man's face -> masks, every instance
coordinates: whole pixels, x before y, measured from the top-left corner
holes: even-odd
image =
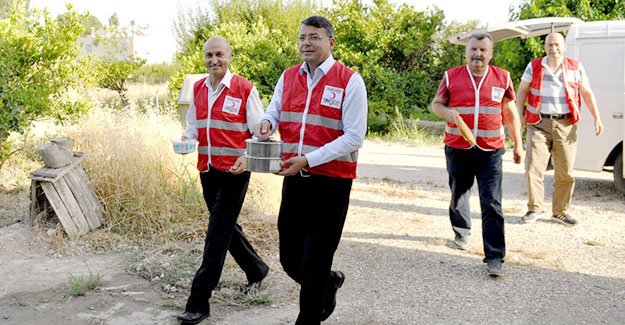
[[[466,48],[465,54],[467,62],[470,67],[481,68],[485,68],[489,63],[492,58],[493,51],[492,48],[492,44],[489,38],[486,37],[478,41],[476,38],[471,38]]]
[[[206,42],[203,49],[203,53],[205,65],[209,74],[220,79],[224,76],[228,69],[231,59],[231,54],[228,46],[224,40],[216,38],[218,39],[211,39]]]
[[[326,29],[307,25],[301,25],[299,33],[299,53],[302,60],[311,65],[318,66],[330,56],[335,43],[334,38],[330,38],[327,33]]]
[[[563,36],[560,34],[551,34],[545,39],[544,49],[547,55],[551,58],[557,59],[562,57],[566,49],[566,45]]]

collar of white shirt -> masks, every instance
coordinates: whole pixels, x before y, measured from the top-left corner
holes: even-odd
[[[213,91],[216,91],[221,88],[221,85],[226,86],[224,87],[230,88],[231,81],[233,76],[229,69],[228,69],[218,85],[216,89],[212,89],[212,87],[210,81],[210,75],[206,77],[205,83],[207,87]]]
[[[317,69],[317,70],[321,69],[324,75],[327,74],[335,62],[335,60],[331,54]],[[306,72],[310,75],[310,72],[307,64],[304,62],[300,67],[299,71],[300,75]]]

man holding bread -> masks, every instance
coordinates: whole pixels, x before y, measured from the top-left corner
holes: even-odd
[[[445,151],[451,198],[449,210],[450,218],[455,237],[450,246],[457,249],[467,249],[471,232],[471,216],[469,202],[471,186],[477,180],[481,209],[484,252],[489,276],[501,276],[505,252],[504,221],[501,203],[502,199],[502,156],[505,151],[505,135],[503,124],[505,120],[514,143],[513,158],[515,163],[520,163],[522,155],[521,125],[515,103],[514,87],[508,71],[488,64],[493,56],[493,38],[487,33],[480,32],[470,35],[465,52],[467,64],[453,68],[445,72],[444,77],[432,102],[432,111],[447,121],[445,132]]]

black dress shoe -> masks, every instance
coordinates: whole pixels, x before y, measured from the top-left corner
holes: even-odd
[[[209,316],[208,312],[207,314],[201,313],[196,313],[185,311],[185,312],[181,314],[176,316],[177,320],[181,322],[183,324],[195,324],[199,323]]]
[[[256,281],[249,281],[243,288],[243,293],[246,294],[251,293],[252,289],[256,288],[256,290],[260,290],[262,283],[262,282],[266,277],[269,271],[269,267],[267,266],[261,279]]]
[[[338,290],[343,284],[345,280],[345,275],[340,271],[334,272],[335,276],[329,280],[331,281],[325,295],[324,308],[321,315],[321,321],[325,321],[333,312],[336,306],[336,294]]]

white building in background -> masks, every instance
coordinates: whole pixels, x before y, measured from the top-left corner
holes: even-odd
[[[135,37],[141,34],[133,22],[131,25],[126,27],[120,27],[115,31],[111,31],[107,29],[100,29],[96,31],[92,31],[90,35],[80,37],[77,42],[81,47],[81,57],[85,57],[90,55],[94,55],[99,58],[106,58],[120,61],[129,60],[131,56],[136,55],[135,50]]]

